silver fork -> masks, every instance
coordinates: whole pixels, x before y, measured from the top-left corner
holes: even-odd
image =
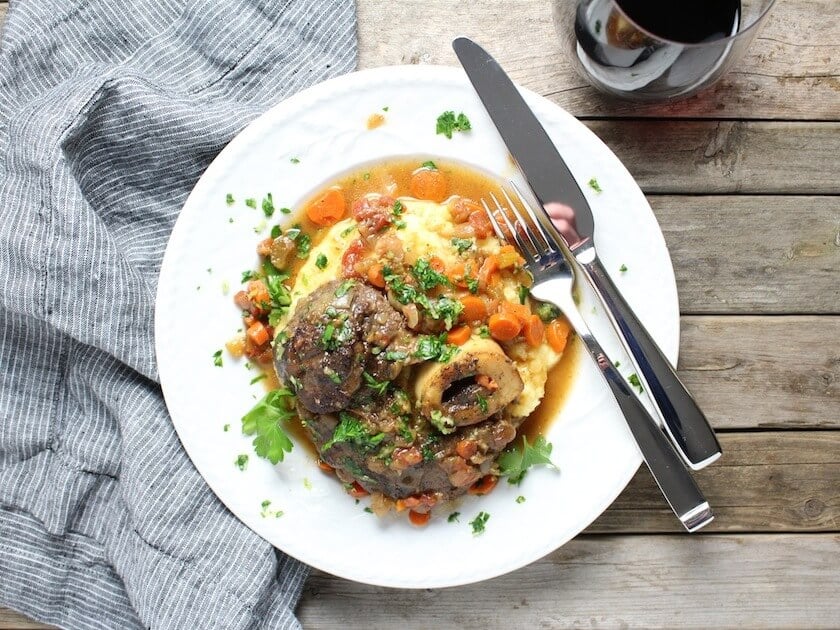
[[[544,229],[515,183],[510,182],[530,222],[526,220],[506,191],[502,189],[508,208],[504,207],[491,192],[496,214],[483,199],[483,206],[499,239],[505,242],[512,240],[525,261],[526,268],[534,278],[530,293],[535,299],[555,305],[566,317],[595,361],[612,392],[623,414],[647,465],[662,493],[688,532],[698,531],[714,519],[711,508],[680,457],[668,440],[658,424],[641,403],[593,335],[581,316],[573,299],[574,275],[566,260],[558,240],[549,229]]]

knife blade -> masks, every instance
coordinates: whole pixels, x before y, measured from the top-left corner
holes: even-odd
[[[708,421],[696,402],[677,376],[673,367],[624,299],[600,262],[594,243],[594,219],[589,205],[573,175],[545,130],[508,76],[492,56],[469,38],[459,37],[453,41],[453,48],[484,106],[510,152],[544,209],[547,204],[562,204],[571,214],[560,231],[543,211],[539,219],[552,229],[557,230],[605,307],[619,338],[633,361],[644,389],[651,395],[655,408],[678,452],[690,467],[697,470],[715,461],[721,454],[720,445]]]

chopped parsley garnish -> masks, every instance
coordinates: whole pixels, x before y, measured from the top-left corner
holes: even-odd
[[[517,504],[521,504],[525,502],[526,500],[524,496],[520,495],[515,499],[515,500]]]
[[[435,450],[432,449],[437,443],[439,438],[435,435],[430,435],[423,443],[421,446],[421,452],[424,462],[429,462],[434,460],[436,455]]]
[[[434,300],[423,299],[418,300],[421,305],[424,306],[430,317],[437,320],[444,320],[445,326],[447,330],[451,329],[462,311],[464,307],[461,301],[450,298],[445,295]],[[427,296],[421,296],[421,298],[425,298]]]
[[[263,212],[266,217],[270,217],[275,213],[275,208],[273,202],[273,198],[271,193],[267,193],[267,195],[263,198],[262,203],[262,208]]]
[[[339,298],[345,296],[355,284],[355,280],[349,279],[344,281],[339,285],[335,291],[335,297]]]
[[[370,179],[371,175],[369,172],[365,172],[362,177],[363,179],[363,180],[367,181]]]
[[[272,302],[272,308],[285,312],[285,310],[291,303],[291,298],[289,290],[283,282],[284,280],[288,279],[288,274],[281,274],[267,275],[265,279],[268,292]]]
[[[629,383],[634,387],[638,389],[639,393],[643,393],[643,387],[637,374],[633,372],[628,378]]]
[[[391,361],[396,361],[405,360],[408,356],[406,352],[400,351],[386,351],[384,356],[386,360]]]
[[[225,432],[229,432],[230,428],[230,424],[228,423],[226,423],[223,427],[223,431]]]
[[[453,433],[457,427],[456,426],[454,421],[450,416],[444,415],[440,410],[436,409],[431,411],[430,420],[433,426],[439,430],[442,434],[447,435]]]
[[[287,207],[281,207],[279,211],[283,214],[291,214],[291,209]]]
[[[497,460],[502,474],[508,477],[508,483],[519,485],[531,466],[544,464],[545,465],[554,466],[550,459],[552,445],[546,441],[543,436],[539,436],[532,445],[528,443],[527,437],[523,437],[521,448],[514,447],[504,451]]]
[[[614,365],[616,368],[620,367],[620,361],[616,360],[614,363]]]
[[[420,337],[414,356],[423,360],[435,360],[442,363],[448,362],[459,351],[457,346],[446,343],[446,332],[439,335],[425,335]]]
[[[479,289],[479,282],[477,278],[471,277],[466,277],[465,282],[467,286],[468,291],[472,294],[477,294]]]
[[[300,163],[300,159],[296,157],[293,157],[289,159],[292,164],[296,164]]]
[[[491,334],[490,336],[489,328],[487,325],[483,325],[478,328],[477,333],[481,338],[490,338]]]
[[[594,191],[599,194],[603,192],[603,191],[599,184],[598,180],[594,177],[588,181],[588,183],[589,187]]]
[[[477,394],[476,399],[478,405],[481,411],[484,413],[488,411],[488,401],[486,397],[480,394]]]
[[[319,345],[328,351],[332,351],[345,344],[352,339],[353,335],[351,328],[342,321],[336,325],[332,323],[327,323],[321,335]]]
[[[421,167],[428,168],[433,170],[437,170],[437,166],[436,165],[433,161],[429,160],[430,161],[426,161],[421,164]]]
[[[382,109],[382,111],[387,112],[389,111],[389,106],[383,106]]]
[[[282,233],[281,227],[279,225],[275,225],[274,227],[273,225],[270,231],[270,235],[272,239],[277,239]]]
[[[343,230],[340,234],[341,238],[345,238],[348,236],[357,228],[357,224],[353,224]]]
[[[293,444],[282,428],[281,423],[295,417],[292,403],[294,396],[290,390],[284,388],[280,388],[269,392],[242,418],[242,431],[245,435],[254,436],[253,445],[257,455],[267,459],[273,464],[283,461],[285,453],[292,451]]]
[[[482,534],[485,530],[485,526],[490,517],[488,513],[482,511],[468,524],[471,526],[473,535],[478,535]]]
[[[419,259],[410,269],[411,273],[417,281],[421,288],[425,291],[430,290],[438,286],[448,286],[449,282],[446,276],[434,270],[427,259]]]
[[[297,249],[297,258],[305,259],[309,255],[311,248],[311,237],[307,234],[301,232],[294,238]]]
[[[371,375],[366,371],[362,373],[365,384],[368,388],[372,389],[380,395],[384,395],[387,389],[390,384],[390,381],[378,381]]]
[[[366,448],[371,448],[381,442],[385,438],[385,433],[379,433],[375,435],[370,435],[364,425],[357,418],[350,414],[342,411],[339,415],[340,421],[336,427],[330,440],[320,450],[325,451],[332,447],[334,444],[344,442],[351,442]]]
[[[407,423],[404,419],[401,419],[398,425],[398,433],[402,439],[409,443],[414,441],[414,434],[411,430]],[[399,406],[395,404],[391,406],[391,410]]]
[[[267,378],[267,375],[264,373],[260,373],[262,374],[255,376],[252,380],[251,378],[250,384],[254,384],[258,382]]]
[[[261,502],[261,510],[260,515],[262,518],[266,518],[272,516],[276,518],[280,518],[284,513],[280,510],[274,510],[268,509],[272,502],[269,500],[265,500]]]
[[[213,362],[214,366],[219,367],[223,367],[222,350],[220,349],[213,353],[212,358],[213,356]]]
[[[229,207],[235,203],[235,199],[231,193],[227,193],[226,198],[226,203]]]
[[[455,512],[451,513],[447,518],[447,522],[451,523],[454,522],[459,522],[458,517],[460,516],[460,512]]]
[[[525,305],[530,292],[528,287],[523,285],[518,286],[518,297],[521,305]]]
[[[336,384],[340,384],[342,380],[339,374],[333,370],[329,368],[324,368],[324,372],[332,382]]]
[[[396,200],[392,208],[392,212],[395,216],[399,216],[403,214],[405,209],[401,201]]]
[[[328,263],[328,259],[323,253],[319,253],[316,259],[315,264],[317,268],[323,270],[327,267]]]
[[[558,308],[551,304],[545,303],[540,303],[535,309],[536,314],[538,315],[543,322],[548,323],[560,316],[561,312]]]
[[[627,271],[628,269],[629,268],[625,265],[627,264],[622,264],[619,269],[619,271],[623,273]]]
[[[242,272],[241,277],[241,283],[244,283],[250,280],[257,278],[258,274],[251,270],[247,270]]]
[[[245,205],[250,208],[256,208],[256,199],[254,198],[247,198],[245,201]]]
[[[452,238],[451,241],[452,244],[455,248],[458,254],[462,254],[471,248],[474,244],[474,240],[466,238]]]
[[[244,471],[247,467],[249,456],[246,454],[241,454],[237,456],[237,457],[234,463],[237,468],[241,471]]]
[[[365,507],[364,510],[366,512],[372,514],[373,512],[372,508],[368,507]]]
[[[437,119],[436,124],[436,134],[442,134],[449,139],[451,139],[454,131],[465,132],[471,130],[471,124],[466,115],[462,112],[456,116],[452,110],[443,112]]]

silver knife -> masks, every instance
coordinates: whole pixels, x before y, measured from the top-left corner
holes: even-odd
[[[453,40],[453,48],[482,102],[541,205],[560,203],[572,209],[573,214],[567,228],[560,232],[567,246],[603,303],[615,327],[619,338],[632,359],[643,386],[650,393],[667,432],[681,456],[692,469],[698,470],[715,461],[721,454],[721,448],[713,430],[698,405],[677,376],[675,370],[619,292],[598,258],[594,241],[594,221],[591,210],[575,179],[547,134],[510,79],[492,56],[470,39],[460,37]]]

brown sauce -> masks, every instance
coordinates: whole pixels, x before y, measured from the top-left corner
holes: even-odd
[[[394,197],[411,196],[409,181],[412,173],[430,158],[438,169],[445,174],[449,185],[448,196],[456,195],[476,200],[488,197],[489,193],[499,191],[500,182],[490,175],[460,164],[434,158],[415,157],[410,159],[397,159],[356,170],[323,185],[297,209],[291,224],[299,223],[304,231],[312,236],[313,249],[329,230],[321,228],[308,220],[302,209],[331,186],[340,186],[349,204],[368,193],[386,193]],[[572,335],[558,364],[549,370],[545,396],[535,411],[521,424],[518,433],[525,436],[532,443],[538,436],[546,434],[562,408],[573,385],[581,352],[577,338]],[[291,436],[315,459],[320,458],[317,449],[311,441],[307,431],[298,418],[285,425]],[[267,377],[264,382],[267,391],[278,388],[280,384],[272,365],[266,365],[265,370]],[[292,284],[304,262],[299,260],[291,271]]]

